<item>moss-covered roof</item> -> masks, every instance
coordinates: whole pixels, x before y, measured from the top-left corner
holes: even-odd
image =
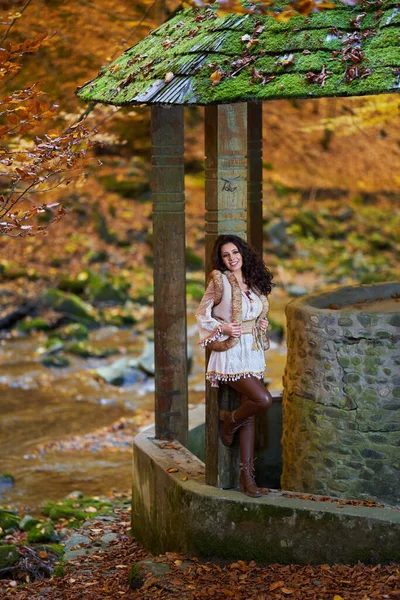
[[[103,69],[96,78],[82,86],[77,93],[81,99],[117,105],[136,104],[193,104],[202,105],[252,100],[365,95],[400,91],[400,5],[398,0],[363,0],[355,6],[348,6],[337,0],[332,0],[334,8],[304,16],[298,15],[286,21],[265,15],[250,14],[229,14],[219,18],[214,9],[210,7],[183,10]],[[273,6],[275,10],[283,10],[285,4]]]

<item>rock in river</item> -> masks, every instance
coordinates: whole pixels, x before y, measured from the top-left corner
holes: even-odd
[[[55,289],[48,289],[42,297],[43,303],[57,311],[69,316],[71,320],[83,323],[88,326],[94,326],[98,325],[97,314],[96,310],[88,303],[85,302],[77,296],[73,294],[68,294]]]

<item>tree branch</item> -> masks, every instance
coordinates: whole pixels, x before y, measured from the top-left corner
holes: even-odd
[[[0,43],[3,43],[7,37],[10,31],[14,24],[18,19],[13,19],[10,24],[2,38],[1,37]],[[20,11],[19,11],[21,16],[25,10],[29,5],[31,2],[31,0],[27,0],[27,1]]]

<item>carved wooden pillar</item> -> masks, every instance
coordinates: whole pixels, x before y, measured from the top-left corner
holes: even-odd
[[[250,102],[248,105],[248,240],[261,256],[263,255],[263,215],[262,192],[263,175],[262,158],[263,143],[262,128],[262,103],[256,103]],[[267,433],[271,426],[271,415],[269,410],[266,414],[258,416],[256,420],[255,443],[255,454],[259,452],[261,456],[268,443],[267,437]],[[259,482],[265,477],[265,474],[259,472],[262,465],[262,459],[255,462]]]
[[[206,206],[206,272],[209,273],[211,268],[211,251],[217,235],[231,233],[246,239],[247,235],[246,215],[247,211],[247,103],[234,104],[206,107],[205,118],[206,178],[205,184]],[[220,441],[218,432],[220,410],[236,408],[238,401],[237,393],[226,385],[216,389],[207,384],[206,399],[206,483],[224,488],[237,487],[239,475],[239,453],[237,445],[227,449]]]
[[[183,107],[164,108],[155,106],[151,110],[152,162],[153,233],[154,259],[154,327],[155,349],[155,421],[157,438],[176,438],[184,445],[187,440],[188,424],[187,377],[187,339],[186,316],[184,183],[184,140]]]
[[[263,242],[263,219],[262,196],[262,181],[263,177],[262,156],[262,146],[263,142],[262,129],[262,103],[249,102],[248,105],[248,221],[247,238],[249,242],[262,256]]]

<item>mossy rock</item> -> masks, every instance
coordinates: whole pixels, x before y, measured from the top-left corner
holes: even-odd
[[[48,543],[50,544],[45,544],[35,545],[34,550],[38,552],[42,551],[53,554],[59,558],[62,558],[64,553],[64,546],[63,544],[53,543]]]
[[[40,523],[40,520],[33,517],[29,515],[25,515],[20,521],[18,525],[19,529],[22,531],[29,532],[32,528]]]
[[[73,520],[75,524],[82,522],[88,519],[97,517],[99,515],[107,515],[112,514],[112,506],[111,502],[98,500],[91,498],[84,498],[80,499],[67,499],[57,502],[49,502],[42,508],[42,514],[49,517],[54,521],[57,521],[61,519]]]
[[[65,576],[65,569],[63,565],[61,564],[57,564],[54,568],[53,577],[59,577],[61,578]]]
[[[27,539],[28,543],[32,543],[49,542],[53,540],[55,535],[53,523],[49,522],[39,522],[30,529]]]
[[[71,292],[75,294],[81,294],[85,291],[86,283],[83,279],[83,281],[78,278],[74,278],[67,276],[61,276],[60,280],[58,281],[57,288],[60,290],[67,292]]]
[[[20,558],[20,555],[17,549],[17,544],[12,544],[10,545],[0,545],[0,570],[9,567],[11,567],[17,564]]]
[[[7,531],[8,530],[17,528],[20,520],[18,516],[15,512],[6,510],[4,509],[0,509],[0,526],[3,531]]]
[[[28,317],[18,323],[18,331],[25,333],[30,333],[33,331],[48,331],[50,327],[49,323],[42,318],[41,317],[31,318]]]
[[[110,348],[101,350],[94,348],[88,344],[84,341],[74,341],[69,343],[66,347],[66,351],[77,356],[84,358],[92,357],[101,358],[116,354],[118,353],[118,350]]]
[[[89,300],[95,303],[111,303],[120,304],[125,302],[128,298],[128,291],[131,285],[122,278],[110,280],[96,273],[91,273],[88,280],[87,288],[87,292]]]
[[[137,323],[138,319],[134,316],[134,306],[128,306],[131,304],[129,302],[124,306],[118,306],[106,307],[102,309],[100,313],[102,322],[107,325],[113,325],[119,327],[130,325]]]
[[[128,575],[128,584],[130,589],[133,590],[139,589],[143,586],[144,582],[144,573],[140,563],[134,563],[131,568]]]
[[[13,261],[3,260],[0,263],[0,272],[3,279],[13,280],[17,279],[26,275],[25,269]]]
[[[154,289],[152,285],[149,285],[138,289],[135,293],[133,297],[134,301],[140,304],[145,305],[152,305],[154,301]]]
[[[42,358],[40,362],[43,366],[61,368],[69,366],[70,362],[69,362],[68,358],[62,355],[56,355],[50,354],[52,355],[47,355]]]
[[[89,326],[94,326],[98,325],[97,314],[96,310],[89,303],[85,302],[77,296],[73,294],[68,294],[56,289],[48,289],[42,297],[43,303],[57,311],[69,316],[71,320],[79,322]]]
[[[56,354],[64,349],[64,344],[62,340],[57,336],[53,335],[46,340],[43,347],[47,355],[48,354]]]
[[[57,330],[57,334],[60,339],[65,341],[76,340],[80,341],[88,338],[88,328],[84,325],[80,323],[72,323]]]
[[[91,251],[87,253],[84,257],[85,260],[87,260],[89,264],[99,263],[103,263],[107,261],[109,257],[109,256],[108,252],[104,250],[99,250],[101,251]]]
[[[323,236],[323,229],[318,221],[318,217],[314,212],[310,211],[299,211],[295,216],[293,220],[293,224],[298,226],[300,235],[306,237],[311,236],[317,239]]]

